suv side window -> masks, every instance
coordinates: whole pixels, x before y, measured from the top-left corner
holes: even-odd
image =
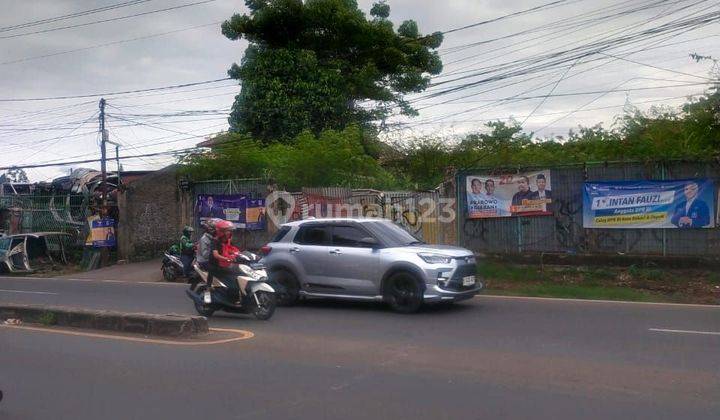
[[[357,227],[344,225],[337,225],[332,227],[332,243],[334,246],[357,247],[367,247],[359,242],[361,241],[359,240],[371,236]]]
[[[270,242],[278,242],[282,240],[287,234],[291,229],[291,227],[289,226],[284,226],[280,228],[280,229],[271,240]]]
[[[301,226],[295,238],[295,243],[306,245],[322,245],[327,246],[331,245],[329,227],[324,225],[304,225],[306,226]]]

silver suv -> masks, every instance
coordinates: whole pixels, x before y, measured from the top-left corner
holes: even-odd
[[[325,297],[360,300],[387,301],[395,311],[414,312],[425,302],[452,302],[472,298],[483,286],[476,278],[476,263],[473,253],[467,249],[450,246],[425,244],[392,222],[381,219],[323,219],[298,221],[282,225],[275,237],[261,250],[265,255],[262,261],[268,268],[270,279],[281,286],[279,297],[281,304],[293,304],[301,297]]]

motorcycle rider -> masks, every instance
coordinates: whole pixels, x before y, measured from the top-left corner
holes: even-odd
[[[194,230],[191,226],[185,226],[182,235],[180,239],[179,246],[180,255],[183,266],[183,275],[189,279],[192,268],[192,262],[195,256],[195,252],[194,245],[191,238]]]
[[[225,251],[232,238],[233,223],[225,220],[219,220],[215,225],[215,235],[209,266],[209,273],[223,281],[228,287],[230,294],[233,298],[239,298],[240,289],[237,280],[237,272],[232,269],[232,264],[235,261],[227,255],[225,255]]]
[[[198,242],[198,246],[196,256],[196,260],[200,268],[207,273],[207,284],[209,288],[211,286],[213,277],[210,273],[210,260],[213,248],[214,237],[215,233],[214,222],[213,220],[203,221],[202,224],[204,231]],[[194,290],[199,282],[197,278],[192,285],[191,283],[191,289]]]

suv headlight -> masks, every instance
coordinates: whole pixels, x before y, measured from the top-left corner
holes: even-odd
[[[418,256],[423,259],[426,263],[431,264],[448,264],[452,261],[452,257],[445,255],[440,254],[424,253],[419,253]]]

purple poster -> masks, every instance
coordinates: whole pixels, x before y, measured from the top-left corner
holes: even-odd
[[[237,228],[245,228],[246,198],[244,195],[218,195],[198,194],[195,210],[195,214],[199,221],[203,221],[208,219],[215,218],[222,219],[233,222]]]

